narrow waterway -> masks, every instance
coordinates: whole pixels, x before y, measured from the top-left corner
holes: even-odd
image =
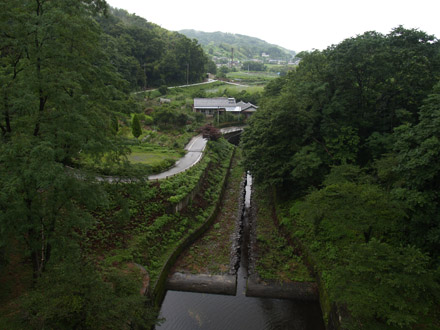
[[[248,216],[251,197],[252,178],[248,173],[247,180],[243,221],[240,266],[237,272],[237,291],[236,296],[229,296],[188,292],[172,291],[167,291],[165,298],[161,307],[160,315],[165,321],[155,329],[166,329],[191,330],[196,329],[241,330],[245,329],[260,330],[277,330],[284,329],[301,330],[305,329],[316,330],[324,329],[319,303],[277,299],[255,298],[245,296],[248,262],[249,226]]]

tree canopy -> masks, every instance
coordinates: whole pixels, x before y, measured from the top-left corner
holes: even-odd
[[[366,165],[393,149],[392,134],[395,128],[403,124],[413,124],[418,122],[418,112],[423,101],[431,92],[433,87],[440,78],[439,43],[436,38],[417,30],[410,30],[399,27],[386,36],[373,31],[346,40],[323,51],[301,53],[302,59],[297,69],[285,77],[270,83],[266,90],[266,98],[257,114],[251,121],[249,130],[244,133],[243,144],[249,168],[257,179],[270,183],[293,182],[301,185],[303,180],[311,180],[318,185],[330,166],[348,163]]]
[[[0,93],[0,249],[3,256],[15,255],[3,252],[19,246],[25,257],[32,261],[33,289],[21,298],[19,308],[27,309],[25,314],[17,313],[22,328],[80,328],[93,327],[90,314],[96,322],[114,318],[110,310],[101,309],[105,305],[114,308],[119,295],[119,307],[128,316],[120,318],[118,329],[131,319],[134,323],[140,316],[127,311],[145,307],[145,298],[140,297],[137,289],[118,295],[116,282],[124,278],[123,274],[112,280],[109,276],[105,280],[88,259],[84,244],[85,233],[93,224],[93,209],[107,203],[106,196],[96,179],[85,171],[79,175],[70,167],[80,155],[99,163],[104,154],[115,159],[124,153],[115,137],[113,113],[127,107],[126,82],[117,72],[105,50],[103,34],[96,20],[106,14],[108,8],[104,0],[58,0],[50,1],[12,0],[0,2]],[[99,308],[96,303],[101,298],[104,304]]]
[[[290,222],[286,222],[292,236],[301,239],[313,256],[332,302],[336,303],[343,318],[343,326],[352,329],[404,328],[418,325],[438,327],[438,311],[440,278],[437,269],[440,264],[439,173],[438,163],[440,130],[439,119],[440,43],[435,37],[415,29],[406,29],[400,26],[385,35],[372,31],[343,41],[324,50],[297,54],[301,59],[299,66],[285,77],[273,81],[267,86],[258,111],[249,122],[249,127],[243,132],[242,141],[245,163],[258,183],[276,187],[279,196],[292,202]]]
[[[147,87],[157,87],[163,85],[174,85],[199,82],[204,78],[208,68],[208,59],[201,47],[195,39],[190,39],[182,34],[168,31],[158,26],[124,10],[111,8],[107,17],[99,17],[98,21],[104,32],[103,36],[105,49],[117,71],[128,82],[131,89],[143,89]]]

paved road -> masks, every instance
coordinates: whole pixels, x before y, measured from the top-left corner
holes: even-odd
[[[164,179],[184,171],[196,164],[201,160],[205,148],[207,143],[207,139],[203,138],[201,134],[197,136],[192,138],[188,144],[185,148],[187,152],[184,157],[178,160],[172,168],[164,172],[157,174],[148,176],[148,180],[157,180]]]
[[[200,83],[187,84],[187,85],[174,86],[168,87],[168,89],[179,88],[189,87],[194,86],[208,84],[213,83],[219,80],[209,79],[208,80]]]
[[[208,80],[200,83],[188,84],[189,85],[172,86],[168,87],[168,89],[181,88],[194,86],[208,84],[215,82],[219,80],[209,79]],[[156,88],[154,89],[143,90],[141,91],[135,92],[132,94],[137,94],[146,92],[150,91],[154,91],[158,89]]]
[[[184,171],[188,169],[196,164],[201,160],[203,156],[203,152],[205,148],[207,143],[207,139],[203,138],[202,135],[197,135],[191,139],[185,148],[186,152],[185,156],[184,156],[177,161],[173,167],[166,171],[158,174],[148,176],[148,180],[161,180],[179,173]],[[99,181],[114,182],[127,182],[136,181],[136,179],[125,178],[121,178],[116,176],[99,176],[95,178]],[[243,127],[237,127],[229,127],[221,129],[222,134],[230,133],[238,131],[243,130]],[[81,175],[77,173],[76,175],[80,177]]]
[[[221,80],[209,79],[208,80],[200,83],[188,84],[189,85],[171,86],[167,89],[182,88],[194,86],[208,84],[216,82]],[[248,85],[244,85],[242,84],[225,81],[221,81],[224,83],[237,86],[245,87],[249,87]],[[146,91],[137,91],[139,92],[135,92],[132,94],[137,94],[141,93],[146,92]],[[154,91],[157,89],[149,89],[148,91]]]
[[[184,171],[196,164],[202,159],[203,153],[207,143],[207,139],[203,138],[202,135],[198,135],[191,140],[185,148],[187,152],[184,157],[178,160],[172,168],[164,172],[157,174],[149,176],[147,180],[157,180],[164,179]],[[241,131],[244,127],[229,127],[221,129],[222,134],[230,133],[232,132]]]

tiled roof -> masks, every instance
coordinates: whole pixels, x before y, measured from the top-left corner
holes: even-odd
[[[194,98],[194,108],[201,109],[224,109],[229,112],[230,111],[234,111],[234,112],[247,110],[252,111],[259,108],[251,103],[246,103],[241,101],[237,103],[234,98],[219,97],[217,98]]]
[[[218,98],[194,98],[194,108],[216,108],[235,107],[236,105],[235,99],[228,98],[224,97],[220,97]]]
[[[240,106],[242,111],[244,111],[250,108],[256,108],[254,109],[258,108],[258,107],[249,102],[247,103],[245,103],[241,101],[237,103],[237,106]]]

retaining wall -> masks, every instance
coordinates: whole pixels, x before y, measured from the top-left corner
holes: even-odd
[[[341,316],[335,303],[331,302],[327,291],[325,287],[320,273],[316,270],[315,263],[311,254],[308,248],[304,245],[300,239],[294,237],[294,242],[298,245],[308,266],[312,267],[312,271],[317,282],[317,288],[321,310],[323,314],[323,317],[327,330],[341,330]],[[274,205],[277,205],[276,201],[277,199],[276,195],[276,191],[274,188],[272,191],[272,196]]]
[[[221,275],[199,274],[192,274],[174,273],[171,277],[167,279],[166,288],[170,290],[204,293],[231,295],[235,295],[236,293],[237,280],[235,275]]]
[[[207,173],[209,166],[207,166],[203,172],[194,188],[193,187],[192,191],[187,194],[187,196],[177,203],[171,205],[169,212],[175,214],[179,212],[187,206],[194,198],[200,191],[201,189]]]
[[[188,247],[210,227],[216,218],[219,211],[219,207],[221,203],[232,163],[233,158],[235,154],[235,147],[231,155],[228,168],[221,184],[221,191],[218,200],[217,200],[214,208],[203,224],[202,224],[179,243],[177,247],[172,251],[163,266],[157,279],[153,284],[149,293],[150,296],[156,305],[159,306],[163,300],[166,288],[166,283],[169,272],[180,254]],[[189,193],[194,199],[196,187]],[[197,192],[201,189],[202,179],[197,186],[198,188]],[[206,178],[204,174],[202,178]],[[190,198],[187,203],[191,200]]]

